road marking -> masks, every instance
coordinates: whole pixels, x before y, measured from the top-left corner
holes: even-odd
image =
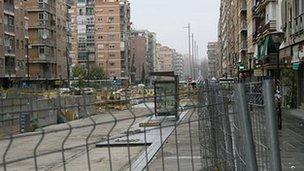
[[[194,157],[188,156],[179,156],[179,159],[193,159],[191,158],[196,159],[201,159],[201,156],[192,156]],[[165,159],[177,159],[177,156],[167,156],[169,157],[165,157]]]

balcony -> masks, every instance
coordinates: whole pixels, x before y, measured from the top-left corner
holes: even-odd
[[[51,21],[49,20],[39,20],[38,22],[38,26],[39,26],[42,27],[40,26],[45,27],[51,27]]]
[[[270,53],[267,57],[261,60],[261,63],[263,67],[275,67],[276,69],[277,65],[277,61],[278,63],[277,58],[277,54],[273,53]]]
[[[31,43],[33,47],[34,46],[42,46],[40,45],[54,46],[55,43],[54,42],[52,38],[48,38],[44,39],[42,38],[40,38],[36,40]]]
[[[28,39],[29,38],[29,34],[28,29],[25,29],[24,32],[24,36]]]
[[[9,76],[11,76],[15,74],[16,74],[15,65],[15,57],[6,56],[5,59],[5,74]]]
[[[269,33],[276,31],[276,21],[274,20],[272,20],[267,23],[263,25],[259,26],[259,27],[254,35],[255,35],[255,39],[257,39],[257,38],[266,34]]]
[[[240,44],[240,51],[246,51],[248,47],[247,40],[242,40]]]
[[[304,20],[303,22],[304,18],[304,13],[298,16],[299,17],[294,18],[294,22],[292,32],[293,30],[293,34],[297,34],[303,31],[304,27]]]
[[[92,1],[88,0],[86,3],[87,6],[94,6],[95,3],[94,0],[90,0]]]
[[[259,13],[264,10],[265,10],[266,6],[271,2],[276,2],[276,0],[257,0],[256,4],[253,9],[253,14],[255,14]]]
[[[12,44],[12,46],[5,46],[4,48],[4,52],[6,56],[10,56],[15,55],[15,48]]]
[[[241,32],[246,32],[248,27],[247,24],[247,22],[246,21],[242,21],[240,25],[241,28],[240,29]]]
[[[244,0],[241,2],[240,9],[240,13],[246,12],[247,10],[247,2]]]
[[[9,25],[5,24],[4,27],[4,31],[11,34],[15,35],[15,26],[13,25]]]
[[[95,47],[87,47],[87,52],[95,52]]]
[[[48,11],[50,10],[49,4],[45,3],[39,3],[38,6],[39,9],[42,9]]]
[[[52,58],[50,57],[54,55],[52,55],[48,53],[49,54],[39,54],[38,58],[31,60],[30,63],[42,64],[45,63],[45,64],[52,63],[56,63],[56,61]]]
[[[9,14],[14,15],[14,4],[8,3],[4,3],[4,12],[8,13]]]

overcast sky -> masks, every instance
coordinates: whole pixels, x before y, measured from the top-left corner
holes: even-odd
[[[176,49],[180,53],[188,53],[187,34],[187,29],[183,29],[189,22],[191,25],[192,31],[195,35],[195,38],[199,44],[200,54],[202,57],[206,57],[206,50],[207,42],[217,40],[217,28],[219,13],[219,0],[130,0],[131,6],[131,19],[133,23],[133,27],[136,29],[147,29],[156,33],[158,42]]]

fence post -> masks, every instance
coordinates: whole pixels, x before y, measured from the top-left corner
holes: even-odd
[[[207,81],[206,87],[207,85],[207,95],[208,107],[207,107],[210,124],[210,138],[211,148],[211,153],[213,153],[212,160],[212,166],[217,166],[219,162],[218,153],[217,141],[216,132],[216,127],[219,125],[216,125],[215,120],[215,105],[216,105],[214,97],[215,95],[214,88],[213,90],[212,85],[211,87]]]
[[[238,113],[240,117],[241,122],[243,125],[243,129],[245,145],[245,161],[247,165],[246,166],[246,170],[251,171],[257,171],[257,163],[255,150],[252,131],[250,113],[249,113],[245,91],[245,84],[243,83],[238,83],[236,87],[236,103],[238,103]]]
[[[229,117],[230,113],[229,112],[229,94],[230,90],[227,90],[227,92],[224,91],[223,93],[223,97],[224,113],[224,120],[223,125],[224,123],[224,129],[226,133],[225,134],[225,143],[226,149],[228,153],[226,159],[229,163],[228,164],[228,168],[225,168],[228,170],[234,167],[234,162],[233,157],[234,159],[233,152],[233,148],[232,135],[230,121],[231,121]]]
[[[278,131],[277,132],[278,127],[278,123],[274,108],[274,96],[273,91],[274,93],[271,80],[264,80],[263,85],[263,92],[265,101],[266,127],[266,135],[269,146],[270,152],[270,170],[282,171],[281,170],[281,160],[279,144]]]

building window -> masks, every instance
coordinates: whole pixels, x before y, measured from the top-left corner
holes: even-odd
[[[38,14],[38,19],[40,20],[44,20],[44,14],[45,13],[41,12],[39,13]]]
[[[94,8],[86,8],[86,15],[93,15],[94,13]]]
[[[83,9],[79,9],[79,15],[83,15]]]
[[[104,49],[104,45],[102,44],[98,44],[98,49]]]
[[[90,24],[94,24],[94,18],[92,17],[88,17],[87,19],[87,23]]]
[[[98,27],[97,30],[100,32],[102,32],[102,27]]]
[[[109,47],[110,49],[114,49],[115,47],[115,45],[114,44],[110,44]]]
[[[300,4],[299,0],[295,0],[294,4],[295,10],[295,17],[298,17],[300,14]]]
[[[113,23],[114,21],[114,17],[109,17],[108,20],[109,23]]]
[[[43,47],[39,47],[39,54],[44,54],[45,52],[45,48]]]
[[[110,36],[109,34],[109,39],[110,41],[114,41],[115,39],[115,35],[111,34]]]
[[[49,30],[45,29],[38,29],[38,37],[43,39],[47,39],[49,35]]]
[[[19,48],[19,40],[16,40],[16,47]]]
[[[109,56],[112,58],[116,57],[114,56],[116,55],[112,53],[111,52]]]
[[[94,36],[92,35],[88,35],[87,38],[87,42],[94,42]]]
[[[115,31],[115,27],[113,26],[109,26],[109,31],[111,32]]]

